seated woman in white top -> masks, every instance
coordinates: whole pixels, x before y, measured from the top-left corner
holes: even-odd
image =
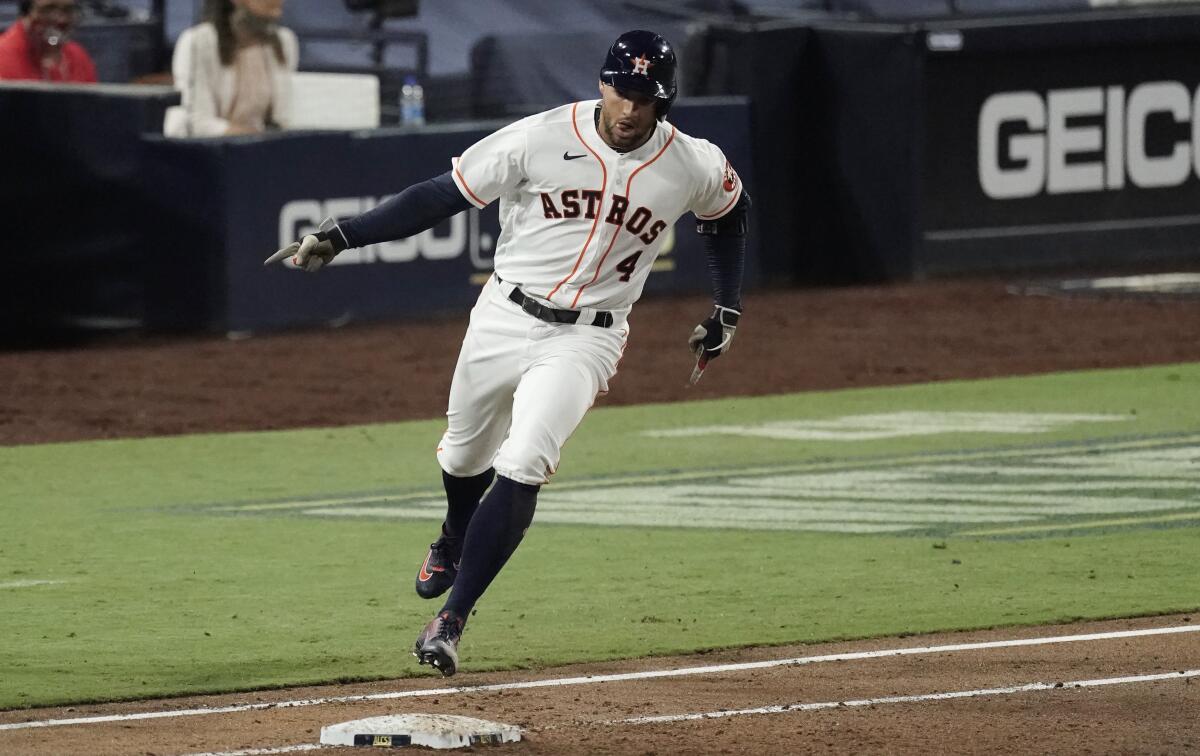
[[[176,42],[172,66],[175,86],[182,92],[182,106],[168,110],[164,130],[167,136],[216,136],[259,133],[269,128],[287,128],[291,104],[291,75],[298,66],[298,42],[295,34],[277,23],[282,14],[284,0],[206,0],[205,21],[184,31]]]

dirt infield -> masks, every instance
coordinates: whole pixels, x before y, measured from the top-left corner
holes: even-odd
[[[323,725],[399,712],[467,715],[523,727],[523,742],[473,750],[511,754],[1032,753],[1200,753],[1200,645],[1190,615],[1044,628],[907,637],[815,646],[741,650],[692,656],[576,666],[538,672],[467,674],[452,679],[462,690],[432,678],[124,704],[0,713],[0,728],[24,722],[51,725],[0,731],[0,752],[23,754],[258,754],[295,752],[318,743]],[[1084,639],[1060,643],[952,650],[946,644],[993,643],[1156,628],[1183,630],[1172,634]],[[731,716],[654,723],[626,721],[651,716],[715,713],[745,711]],[[901,648],[920,653],[835,661],[812,659],[821,655],[889,651]],[[793,659],[788,663],[746,670],[721,666]],[[707,667],[703,674],[645,676],[652,672]],[[608,674],[639,675],[645,679],[601,680]],[[1012,690],[1032,683],[1045,683],[1041,690]],[[956,694],[953,698],[929,699],[929,694]],[[329,748],[327,752],[361,752],[352,748]],[[558,679],[568,684],[530,686]],[[61,722],[100,717],[110,721]],[[404,691],[409,698],[385,698]],[[908,695],[917,701],[889,701]],[[1162,678],[1130,681],[1131,676]]]
[[[525,726],[526,742],[495,749],[497,753],[557,754],[754,753],[1200,753],[1200,678],[1181,673],[1200,669],[1200,632],[1168,634],[927,653],[571,685],[439,692],[405,699],[376,699],[4,730],[4,724],[106,715],[124,715],[446,688],[437,678],[66,709],[0,712],[0,753],[178,754],[280,749],[317,743],[322,724],[403,711],[467,714]],[[713,365],[697,388],[683,387],[691,366],[683,341],[708,307],[706,297],[662,299],[638,304],[620,373],[601,406],[1200,360],[1200,304],[1194,301],[1102,300],[1012,296],[999,278],[945,282],[753,294],[732,354]],[[0,352],[8,390],[0,398],[0,445],[215,431],[271,429],[431,418],[442,413],[466,314],[448,321],[364,326],[246,338],[110,339],[85,349]],[[824,654],[1156,628],[1191,628],[1200,617],[1176,616],[1077,625],[729,652],[501,674],[461,673],[453,683],[468,686],[814,656]],[[628,723],[618,719],[800,705],[795,710],[659,723]],[[1061,688],[1001,691],[1036,682],[1068,684]],[[957,694],[944,700],[919,698],[934,693]],[[1073,687],[1078,681],[1109,681]]]

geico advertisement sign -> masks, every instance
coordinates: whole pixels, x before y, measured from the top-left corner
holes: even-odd
[[[489,250],[493,241],[491,235],[479,233],[478,211],[472,209],[449,218],[446,235],[438,235],[431,229],[405,239],[376,244],[343,252],[332,261],[333,266],[376,262],[393,263],[409,262],[419,258],[427,260],[451,260],[471,252],[472,261],[481,266],[484,262],[478,259],[478,250]],[[305,235],[315,232],[324,218],[331,217],[343,219],[355,216],[376,206],[377,200],[371,197],[327,199],[323,201],[310,199],[290,201],[283,206],[279,215],[279,247],[284,247]]]
[[[978,125],[978,171],[981,188],[988,197],[995,199],[1028,198],[1042,193],[1061,194],[1123,189],[1127,184],[1144,189],[1183,185],[1193,174],[1200,176],[1200,93],[1175,80],[1143,83],[1127,91],[1123,86],[1095,87],[1050,90],[1044,94],[1034,91],[1001,92],[988,97],[980,110]],[[1165,119],[1177,129],[1190,123],[1187,139],[1179,135],[1167,150],[1149,155],[1146,126],[1151,119]]]

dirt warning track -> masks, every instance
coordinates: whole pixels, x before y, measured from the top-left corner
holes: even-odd
[[[1011,295],[1005,279],[993,278],[810,290],[757,291],[747,295],[745,316],[731,355],[714,363],[696,386],[685,388],[694,361],[685,344],[694,324],[712,308],[708,296],[646,299],[634,309],[628,346],[609,393],[597,407],[1028,374],[1055,371],[1200,361],[1200,307],[1194,301],[1102,300]],[[445,412],[450,380],[466,323],[466,312],[449,320],[362,325],[245,338],[111,339],[84,348],[0,353],[0,372],[9,390],[0,395],[0,445],[204,432],[244,431],[385,422],[439,417]]]

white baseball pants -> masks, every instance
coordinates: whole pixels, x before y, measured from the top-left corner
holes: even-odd
[[[562,448],[598,395],[607,391],[629,334],[625,312],[614,312],[614,324],[608,328],[576,324],[548,323],[533,317],[507,298],[513,284],[498,282],[494,275],[485,285],[472,312],[452,381],[447,412],[448,426],[436,453],[443,471],[457,477],[474,476],[493,466],[498,474],[524,484],[539,485],[547,482],[558,466]]]

